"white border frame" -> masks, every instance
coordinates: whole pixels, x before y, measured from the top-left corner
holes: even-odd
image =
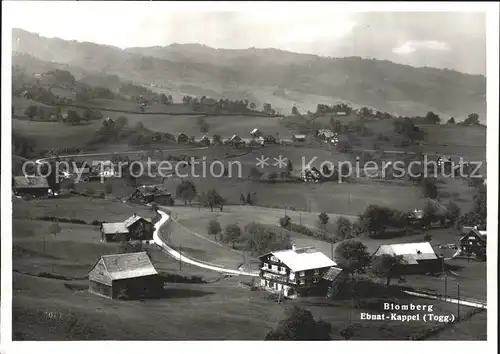
[[[370,341],[334,342],[334,351],[361,351],[369,345],[370,352],[421,352],[427,350],[459,353],[466,352],[486,352],[496,347],[497,331],[497,284],[498,220],[498,137],[499,37],[499,3],[469,2],[450,3],[434,2],[392,2],[321,3],[303,2],[288,3],[278,2],[173,2],[168,5],[172,10],[183,11],[206,11],[215,10],[230,11],[245,10],[274,11],[285,16],[287,11],[305,11],[313,7],[319,12],[321,8],[354,12],[385,11],[411,11],[485,12],[487,17],[487,117],[487,146],[488,194],[488,231],[490,235],[488,249],[487,281],[488,295],[488,341],[461,342],[458,338],[454,341],[421,341],[419,345],[408,342]],[[12,342],[12,285],[12,208],[10,191],[11,177],[11,120],[4,118],[10,116],[11,86],[11,28],[9,22],[10,16],[15,16],[16,1],[3,1],[2,6],[2,103],[2,128],[1,151],[2,155],[1,176],[2,181],[1,200],[1,211],[2,215],[1,230],[2,257],[1,262],[1,328],[0,353],[33,353],[42,351],[57,352],[87,353],[96,349],[112,353],[127,353],[167,351],[173,352],[196,351],[230,351],[253,352],[257,349],[282,350],[289,352],[311,350],[310,344],[303,342],[275,342],[262,344],[254,343],[244,346],[242,342],[222,341],[204,342],[202,349],[197,342],[156,342],[82,341],[77,344],[72,342]],[[104,2],[68,2],[60,2],[60,6],[95,6]],[[332,344],[315,343],[314,346],[326,345],[324,351],[333,351]],[[131,3],[113,2],[113,6],[127,6]],[[154,3],[141,2],[142,6],[155,6]]]

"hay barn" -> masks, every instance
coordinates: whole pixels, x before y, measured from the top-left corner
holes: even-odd
[[[144,297],[153,297],[161,291],[163,283],[159,275],[146,252],[133,253],[109,255],[103,255],[90,272],[89,275],[89,292],[104,297],[114,299],[120,298],[127,299],[132,299]]]

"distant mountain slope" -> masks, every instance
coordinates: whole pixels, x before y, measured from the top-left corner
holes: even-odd
[[[260,49],[252,48],[240,50],[216,49],[197,44],[175,44],[165,47],[131,48],[124,50],[116,47],[43,37],[18,29],[13,29],[14,52],[25,53],[44,61],[69,65],[72,71],[87,71],[92,72],[94,82],[96,73],[103,73],[144,84],[153,84],[160,89],[191,94],[205,92],[218,93],[221,97],[229,92],[241,98],[253,97],[258,100],[257,104],[268,102],[287,113],[294,104],[301,110],[315,110],[316,104],[345,101],[357,106],[370,106],[377,109],[403,115],[422,115],[431,110],[445,117],[452,116],[462,118],[472,112],[478,113],[484,122],[486,109],[486,80],[484,76],[463,74],[455,71],[426,68],[416,68],[384,61],[356,58],[325,58],[313,55],[293,53],[275,49]]]

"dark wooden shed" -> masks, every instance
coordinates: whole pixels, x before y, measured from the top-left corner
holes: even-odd
[[[108,255],[103,255],[95,265],[89,274],[89,292],[101,296],[113,299],[122,298],[133,299],[143,297],[154,296],[160,292],[163,285],[161,278],[152,263],[146,252],[131,253]]]

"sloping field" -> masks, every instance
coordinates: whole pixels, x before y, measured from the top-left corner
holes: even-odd
[[[66,147],[80,147],[85,145],[93,138],[101,123],[100,121],[89,124],[72,126],[61,122],[42,122],[12,119],[12,127],[13,131],[34,141],[37,149],[63,148]]]
[[[48,217],[52,216],[60,218],[71,218],[83,220],[87,222],[91,222],[95,220],[111,222],[122,221],[129,217],[134,213],[146,217],[154,217],[154,212],[149,208],[144,206],[108,201],[101,199],[95,199],[84,197],[72,196],[67,198],[47,199],[25,201],[16,199],[13,206],[13,218],[27,218]]]

